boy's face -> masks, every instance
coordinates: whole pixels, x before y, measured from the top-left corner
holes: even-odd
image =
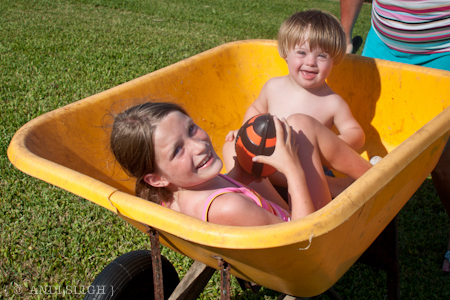
[[[286,58],[290,77],[300,86],[308,90],[315,90],[320,88],[325,85],[325,80],[329,75],[333,66],[333,58],[327,53],[318,48],[311,50],[307,40],[305,43],[296,45],[288,54]]]

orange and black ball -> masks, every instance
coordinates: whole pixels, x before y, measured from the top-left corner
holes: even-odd
[[[247,172],[254,175],[256,178],[266,177],[276,172],[276,169],[266,164],[253,162],[252,158],[259,155],[269,156],[275,151],[276,137],[276,132],[272,114],[267,114],[255,116],[248,120],[239,130],[236,138],[235,147],[238,161],[242,168]]]

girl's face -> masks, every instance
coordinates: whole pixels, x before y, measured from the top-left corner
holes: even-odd
[[[194,123],[192,119],[178,111],[175,111],[170,113],[160,121],[156,128],[154,133],[155,157],[158,173],[158,175],[166,186],[173,191],[183,188],[190,188],[201,187],[202,184],[215,177],[219,174],[223,166],[222,162],[215,152],[208,134]]]
[[[296,83],[305,89],[310,90],[314,90],[321,87],[326,84],[325,80],[329,75],[333,66],[333,58],[327,53],[318,48],[311,50],[307,40],[305,43],[297,45],[292,49],[291,49],[286,58],[287,64],[288,64],[289,74]]]

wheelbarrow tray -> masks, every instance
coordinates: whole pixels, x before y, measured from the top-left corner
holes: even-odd
[[[71,192],[108,209],[143,231],[146,225],[158,229],[163,245],[217,269],[217,255],[229,263],[235,276],[290,295],[306,297],[320,294],[332,286],[358,259],[396,215],[431,172],[436,164],[447,140],[450,127],[450,109],[445,109],[450,103],[450,72],[349,55],[340,65],[334,68],[328,80],[329,85],[347,101],[366,134],[366,143],[360,154],[366,158],[379,154],[383,159],[324,208],[302,219],[275,225],[255,227],[222,226],[201,221],[133,196],[134,180],[127,177],[114,160],[108,146],[112,115],[144,100],[158,99],[172,101],[183,105],[197,124],[210,134],[216,152],[220,155],[225,136],[229,130],[239,128],[246,109],[258,95],[264,83],[272,77],[286,75],[288,71],[285,61],[279,57],[275,40],[251,40],[228,43],[100,93],[45,114],[31,121],[18,130],[8,148],[9,159],[21,171]]]

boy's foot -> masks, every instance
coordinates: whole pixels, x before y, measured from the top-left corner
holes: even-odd
[[[369,162],[373,165],[377,164],[378,162],[382,160],[382,157],[378,156],[373,156],[370,160]]]

